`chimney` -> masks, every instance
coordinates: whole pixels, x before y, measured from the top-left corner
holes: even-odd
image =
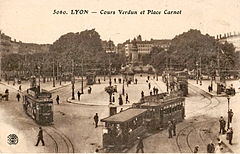
[[[231,36],[231,31],[230,33],[230,38]]]
[[[219,39],[217,34],[217,38],[216,36],[217,40]]]
[[[220,33],[219,39],[223,38],[222,37]]]

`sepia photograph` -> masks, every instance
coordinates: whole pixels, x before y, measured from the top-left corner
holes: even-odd
[[[240,0],[235,0],[119,0],[115,1],[104,0],[0,0],[0,153],[240,153],[240,78]]]

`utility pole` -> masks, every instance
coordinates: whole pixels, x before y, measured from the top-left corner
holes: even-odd
[[[82,60],[81,64],[82,62],[81,67],[81,93],[84,94],[83,89],[83,58],[82,56]]]
[[[56,79],[58,82],[59,78],[59,64],[57,60],[57,74]]]
[[[55,86],[55,64],[54,63],[55,63],[53,59],[53,86],[54,88]]]
[[[74,91],[75,86],[74,88],[75,81],[74,74],[74,60],[72,60],[72,100],[76,99],[75,98]]]
[[[62,78],[62,68],[61,64],[59,64],[60,72],[60,78],[59,83],[61,86]]]
[[[199,71],[200,77],[200,85],[202,85],[202,72],[201,68],[202,70],[201,65],[201,56],[200,59],[200,67]]]
[[[110,54],[109,57],[109,84],[111,87],[111,67]]]
[[[0,47],[0,82],[2,79],[2,60],[1,62],[2,57],[2,53],[1,46]]]

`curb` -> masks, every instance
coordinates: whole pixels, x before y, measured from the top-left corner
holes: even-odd
[[[71,97],[70,97],[66,99],[67,103],[79,105],[92,106],[109,106],[109,104],[100,105],[85,103],[78,103],[71,101]],[[132,104],[126,104],[128,105],[125,104],[121,106],[132,106]],[[115,106],[118,107],[122,107],[120,106]]]

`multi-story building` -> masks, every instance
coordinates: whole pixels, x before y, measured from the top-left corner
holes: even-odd
[[[0,31],[0,51],[3,57],[3,55],[4,55],[16,53],[21,54],[32,54],[42,52],[40,53],[49,52],[50,44],[40,44],[28,43],[24,43],[20,41],[17,42],[15,38],[13,41],[12,41],[10,36],[5,35],[5,34]]]
[[[153,47],[158,47],[166,49],[168,49],[170,45],[171,40],[160,40],[152,39],[149,41],[145,40],[144,42],[142,39],[140,34],[139,36],[138,36],[131,41],[126,41],[125,46],[125,55],[130,58],[129,59],[130,62],[136,62],[136,55],[134,61],[132,58],[133,49],[133,44],[136,44],[137,49],[134,47],[134,51],[135,50],[137,50],[137,52],[133,51],[135,52],[134,54],[138,53],[138,63],[141,63],[142,61],[142,57],[147,54],[151,54],[150,53]]]
[[[113,52],[111,53],[116,52],[116,48],[114,42],[111,40],[107,41],[102,41],[102,46],[104,51],[108,53]]]

